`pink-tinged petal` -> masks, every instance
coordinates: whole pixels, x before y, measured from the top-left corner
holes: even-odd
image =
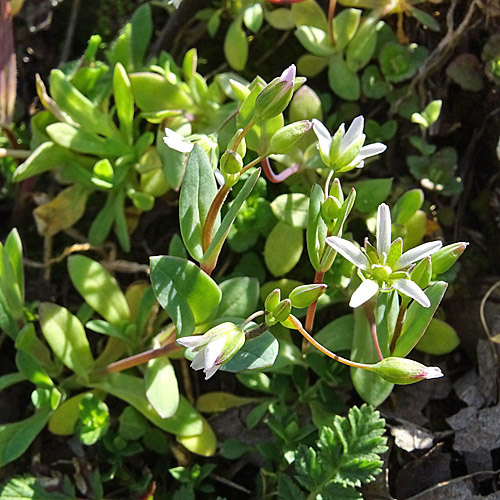
[[[177,343],[185,347],[190,348],[194,348],[199,346],[202,345],[208,341],[204,339],[203,335],[197,335],[195,336],[184,337],[177,339]]]
[[[326,243],[332,247],[345,258],[355,265],[357,267],[363,270],[367,270],[369,267],[369,263],[367,258],[365,254],[353,243],[349,241],[336,236],[332,236],[325,239]]]
[[[220,365],[216,365],[211,368],[212,369],[205,370],[205,380],[207,380],[213,376],[217,371],[219,369]]]
[[[296,74],[296,67],[293,63],[285,70],[283,72],[280,77],[280,81],[288,83],[293,85]]]
[[[205,349],[204,349],[200,351],[199,351],[193,359],[190,365],[192,369],[197,370],[204,369],[205,365]]]
[[[218,359],[221,355],[225,344],[227,339],[224,335],[216,337],[208,343],[205,349],[205,371],[212,369],[215,365]]]
[[[332,138],[328,130],[321,121],[314,118],[312,121],[313,125],[313,130],[318,139],[319,143],[319,147],[321,152],[325,157],[329,158],[329,152],[332,141]]]
[[[430,300],[429,299],[418,285],[409,279],[402,278],[391,282],[394,287],[403,294],[413,299],[418,302],[422,306],[427,308],[431,306]]]
[[[433,367],[427,367],[425,378],[426,379],[431,379],[443,377],[444,375],[439,367],[431,366]]]
[[[440,249],[442,245],[442,241],[435,241],[431,242],[425,243],[403,253],[402,255],[395,264],[394,269],[401,269],[406,267],[415,262],[431,255],[435,252]]]
[[[377,252],[381,261],[382,261],[384,253],[386,258],[390,250],[391,242],[391,220],[390,209],[384,202],[378,206],[377,221],[376,237],[377,245],[376,243]]]
[[[191,152],[193,148],[193,144],[186,140],[185,137],[170,129],[166,127],[165,131],[165,135],[163,139],[164,143],[170,148],[179,152],[186,153]]]
[[[346,133],[342,139],[340,149],[340,154],[348,150],[351,145],[363,134],[364,122],[364,117],[361,115],[354,119]]]
[[[355,308],[363,304],[369,300],[378,292],[379,288],[378,284],[375,281],[367,279],[361,283],[361,285],[357,288],[353,294],[349,303],[349,307]]]

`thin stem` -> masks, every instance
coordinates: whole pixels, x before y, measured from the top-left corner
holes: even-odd
[[[352,361],[348,359],[342,357],[330,351],[315,340],[303,327],[299,320],[292,315],[288,316],[288,320],[292,322],[297,330],[315,347],[323,353],[329,357],[341,363],[352,367],[364,369],[371,371],[373,371],[373,365],[365,364]]]
[[[98,376],[103,376],[112,373],[123,371],[147,362],[151,360],[183,349],[183,347],[178,345],[174,342],[157,349],[151,349],[142,353],[137,354],[110,364],[104,368],[99,370],[96,370],[93,375]]]
[[[202,247],[204,253],[208,248],[212,240],[212,235],[213,229],[217,215],[221,209],[225,199],[229,192],[230,188],[225,184],[219,189],[210,207],[205,220],[203,228],[202,237]]]
[[[241,169],[240,174],[241,175],[248,171],[248,170],[256,165],[260,162],[265,160],[267,158],[264,156],[260,156],[250,162]]]
[[[334,170],[330,170],[330,171],[325,182],[324,190],[324,194],[325,200],[327,199],[329,195],[330,183],[332,178],[334,174]]]
[[[372,335],[373,340],[378,356],[381,361],[384,359],[380,346],[378,338],[377,331],[375,316],[373,310],[368,303],[364,303],[364,310],[370,324]]]
[[[401,334],[402,329],[403,321],[407,308],[407,304],[402,304],[399,311],[391,343],[390,350],[391,356],[395,348],[396,344],[396,343]]]
[[[314,322],[317,305],[317,300],[308,307],[306,316],[305,327],[307,331],[312,331]],[[316,271],[313,283],[316,284],[322,283],[326,271]],[[309,344],[305,339],[303,339],[302,346],[302,352],[306,352],[308,350]]]
[[[330,0],[329,2],[328,15],[328,29],[330,40],[333,46],[334,42],[335,44],[335,39],[333,31],[333,24],[332,24],[335,12],[335,11],[337,0]]]
[[[256,312],[251,315],[243,322],[242,327],[244,327],[250,322],[254,319],[260,316],[265,314],[265,312],[261,310]]]
[[[266,177],[270,182],[274,183],[278,183],[282,182],[289,177],[295,173],[300,169],[301,165],[298,163],[293,164],[292,166],[288,167],[279,174],[275,174],[272,168],[270,163],[269,158],[264,158],[262,161],[262,165],[264,173]]]
[[[11,149],[5,148],[0,148],[0,158],[8,157],[12,157],[18,159],[25,159],[33,152],[30,150]]]
[[[233,112],[217,127],[216,132],[220,132],[238,113],[241,110],[238,108]]]
[[[238,147],[242,140],[255,124],[257,119],[253,118],[252,118],[239,134],[235,141],[233,145],[233,151],[237,151]]]

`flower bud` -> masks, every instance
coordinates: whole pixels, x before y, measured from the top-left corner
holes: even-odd
[[[276,78],[267,85],[258,95],[255,102],[255,107],[254,116],[259,120],[264,120],[272,118],[280,114],[288,105],[292,97],[294,88],[294,82],[296,71],[295,65],[292,65],[285,70],[279,78]]]
[[[432,274],[437,275],[443,273],[449,269],[455,263],[465,250],[469,243],[465,242],[460,242],[445,246],[440,249],[431,256],[432,268]]]
[[[243,161],[240,155],[233,151],[229,149],[225,151],[220,160],[220,169],[223,175],[230,174],[228,175],[236,174],[240,172],[243,166]]]
[[[266,312],[272,312],[277,306],[280,301],[280,299],[281,293],[279,288],[276,288],[267,296],[264,302],[264,307]]]
[[[320,296],[326,291],[328,285],[322,284],[310,284],[308,285],[302,285],[297,287],[289,294],[289,298],[293,307],[300,308],[305,308],[317,301]]]
[[[245,341],[245,335],[241,327],[231,322],[224,322],[214,327],[203,335],[198,335],[177,339],[177,343],[190,349],[192,353],[196,353],[190,366],[196,370],[203,369],[205,373],[205,379],[210,378],[221,366],[229,361],[241,348]]]
[[[341,208],[341,204],[338,199],[331,196],[328,196],[321,206],[321,213],[323,217],[326,221],[332,221],[338,217],[339,212]]]
[[[236,151],[241,157],[243,159],[246,153],[246,142],[244,137],[240,142]],[[234,145],[237,139],[243,130],[243,129],[240,128],[234,135],[229,142],[228,145],[227,149],[234,151]]]
[[[406,358],[388,357],[374,365],[371,370],[385,380],[391,383],[401,385],[406,385],[418,382],[423,380],[443,377],[440,367],[428,367],[418,362]]]
[[[314,118],[321,120],[322,118],[322,109],[321,102],[317,94],[309,86],[303,86],[294,94],[289,107],[289,117],[292,122],[303,120],[311,120]]]
[[[307,120],[304,120],[290,124],[276,131],[271,138],[267,155],[276,154],[287,154],[293,151],[297,147],[304,136],[308,133],[312,126],[311,122]]]
[[[291,303],[290,299],[284,299],[276,306],[272,313],[275,319],[279,322],[285,321],[287,319],[291,312]]]
[[[332,183],[332,186],[331,186],[329,195],[336,199],[342,204],[344,201],[344,194],[343,194],[340,180],[337,178],[335,178]]]

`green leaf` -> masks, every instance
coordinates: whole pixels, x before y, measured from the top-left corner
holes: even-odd
[[[390,291],[392,292],[379,294],[375,310],[376,326],[377,335],[382,354],[386,357],[390,355],[389,345],[394,331],[399,311],[399,297],[397,291]]]
[[[243,346],[234,356],[231,360],[221,366],[220,371],[236,372],[261,368],[272,366],[278,354],[279,346],[278,341],[270,332],[266,331],[265,333],[253,339],[247,340]]]
[[[148,430],[151,430],[144,416],[136,410],[130,406],[127,406],[120,415],[119,420],[119,427],[118,431],[119,435],[125,439],[132,441],[138,440],[144,436]]]
[[[115,104],[121,130],[125,137],[128,144],[132,144],[133,138],[134,99],[131,88],[130,81],[124,67],[119,62],[115,67],[113,77],[114,96]]]
[[[99,246],[103,243],[109,234],[116,216],[115,212],[115,208],[117,197],[117,193],[112,191],[106,198],[105,204],[93,221],[88,234],[89,242],[93,245]]]
[[[387,178],[383,179],[371,179],[360,182],[356,184],[356,199],[354,207],[361,212],[366,213],[374,212],[380,204],[386,200],[391,192],[393,179],[391,178]]]
[[[219,317],[227,317],[231,316],[244,318],[250,315],[256,309],[259,296],[259,284],[257,279],[244,276],[229,279],[221,283],[219,286],[222,293],[222,298],[217,313]]]
[[[310,54],[305,54],[300,56],[297,62],[297,71],[298,73],[307,77],[312,78],[320,74],[328,65],[328,57],[320,57],[314,56]]]
[[[72,397],[62,403],[51,415],[48,424],[48,428],[53,434],[60,435],[70,435],[74,433],[75,426],[78,419],[79,413],[80,401],[88,395],[93,393],[89,392],[84,392]]]
[[[84,299],[91,307],[110,323],[114,325],[118,325],[123,321],[130,319],[130,311],[125,296],[121,291],[117,282],[101,264],[89,258],[82,255],[74,255],[68,258],[68,271],[73,284]]]
[[[424,292],[431,302],[431,306],[428,308],[423,307],[415,301],[409,307],[404,320],[401,335],[397,341],[394,351],[391,355],[395,357],[406,357],[415,346],[424,334],[442,299],[446,291],[448,284],[442,281],[438,281],[427,288]]]
[[[92,384],[94,388],[100,389],[126,402],[131,405],[155,425],[166,432],[170,432],[179,436],[193,436],[198,435],[204,430],[204,419],[196,411],[184,397],[180,397],[178,410],[172,417],[164,419],[160,417],[146,399],[144,391],[144,384],[141,378],[121,373],[114,373]]]
[[[6,248],[0,243],[0,289],[5,300],[10,314],[16,319],[20,319],[22,316],[22,311],[24,304],[24,296],[23,292],[24,288],[24,284],[20,285],[17,278],[18,263],[12,262]],[[17,266],[15,270],[13,264]]]
[[[343,10],[333,18],[332,25],[332,29],[335,42],[335,48],[340,51],[344,49],[354,36],[359,26],[361,14],[361,10],[349,8]]]
[[[0,498],[3,500],[67,500],[68,496],[65,494],[54,492],[47,492],[37,481],[33,476],[25,476],[23,477],[15,477],[8,480],[0,489]]]
[[[246,8],[243,13],[243,21],[245,25],[248,29],[254,33],[257,33],[260,29],[262,25],[264,17],[263,16],[263,9],[261,3],[255,3]]]
[[[312,265],[316,271],[321,268],[321,259],[325,245],[325,237],[326,239],[328,229],[321,214],[321,208],[324,198],[324,194],[322,189],[319,184],[315,184],[312,189],[310,197],[310,201],[308,217],[308,223],[306,235],[308,255]]]
[[[215,434],[212,428],[205,419],[201,418],[202,426],[202,430],[200,434],[192,436],[178,436],[177,441],[191,452],[203,456],[211,456],[216,452],[217,443]]]
[[[236,18],[230,25],[227,31],[224,43],[224,52],[226,59],[231,67],[236,71],[240,71],[244,70],[248,56],[248,42],[247,37],[241,25],[241,18]]]
[[[347,65],[341,54],[336,54],[331,56],[329,61],[328,76],[329,84],[332,91],[341,98],[347,101],[356,101],[360,98],[361,87],[359,78]]]
[[[20,291],[22,302],[24,302],[24,279],[23,256],[23,248],[21,239],[16,228],[13,228],[10,232],[5,242],[4,248],[8,256],[15,275],[17,285]]]
[[[158,413],[163,418],[169,418],[175,414],[179,405],[179,390],[177,380],[173,366],[168,357],[164,356],[149,361],[144,375],[145,393],[147,399],[151,405]]]
[[[299,486],[295,482],[291,477],[285,474],[281,473],[278,477],[277,494],[279,499],[284,500],[288,500],[292,499],[297,500],[305,500],[306,496]]]
[[[203,413],[216,413],[223,412],[229,409],[239,407],[261,401],[261,398],[239,396],[226,392],[211,392],[200,395],[196,402],[196,408]]]
[[[27,379],[26,378],[23,374],[18,372],[13,372],[15,373],[10,373],[0,376],[0,391],[1,391],[15,384],[23,381]]]
[[[84,129],[89,132],[97,133],[108,137],[113,136],[117,136],[117,131],[110,115],[102,113],[96,105],[75,88],[61,70],[57,69],[53,69],[50,74],[50,90],[53,98],[60,108],[70,116]]]
[[[152,21],[151,8],[150,4],[146,3],[137,8],[133,15],[130,23],[131,27],[130,43],[133,68],[138,69],[142,67],[145,55],[150,43],[153,32],[153,25]]]
[[[15,361],[18,369],[25,377],[27,379],[34,384],[39,387],[50,389],[54,387],[54,383],[38,360],[32,355],[24,351],[17,351]]]
[[[377,15],[371,15],[364,19],[363,22],[350,42],[346,50],[346,63],[350,70],[356,73],[366,65],[371,59],[375,51],[377,43],[377,26],[379,19]]]
[[[335,319],[322,328],[314,337],[318,342],[328,349],[334,352],[347,351],[351,349],[354,326],[354,314],[348,314]]]
[[[50,413],[50,409],[42,409],[37,411],[34,415],[22,421],[8,424],[0,425],[0,468],[21,456],[28,448],[47,423]]]
[[[316,27],[303,25],[298,27],[295,31],[295,35],[304,47],[311,55],[319,57],[325,57],[330,56],[335,53],[335,48],[333,47],[326,31]]]
[[[274,227],[267,239],[264,250],[264,256],[266,265],[271,273],[275,276],[284,275],[294,268],[300,259],[303,248],[303,230],[295,228],[283,222],[278,222]]]
[[[415,347],[418,351],[434,355],[440,355],[447,354],[454,350],[460,343],[460,340],[456,332],[452,326],[441,320],[433,318],[429,324],[424,334]]]
[[[75,433],[83,444],[89,446],[94,444],[106,434],[110,423],[110,417],[108,408],[105,402],[100,400],[93,393],[87,393],[79,402],[79,412],[75,427]]]
[[[395,223],[404,225],[422,206],[424,199],[424,194],[422,190],[418,189],[411,189],[413,190],[406,191],[397,201],[392,210],[392,218]]]
[[[152,288],[159,303],[169,314],[176,326],[179,336],[184,337],[193,333],[196,325],[208,320],[215,311],[221,300],[221,292],[216,283],[193,263],[177,257],[167,256],[151,257],[151,276]]]
[[[426,12],[416,8],[412,5],[408,5],[408,8],[411,15],[413,17],[421,24],[433,31],[438,32],[440,31],[440,24],[436,19]]]
[[[294,28],[294,23],[292,15],[290,9],[284,8],[278,8],[271,10],[265,10],[265,18],[268,24],[275,29],[280,30],[290,30]]]
[[[260,175],[261,169],[256,169],[246,180],[243,186],[239,191],[238,194],[231,204],[231,205],[222,222],[214,235],[211,243],[203,256],[202,263],[210,263],[214,258],[216,262],[222,246],[225,241],[233,223],[241,207],[252,191]]]
[[[380,361],[376,351],[369,323],[361,307],[354,310],[354,328],[351,355],[350,358],[354,361],[371,364]],[[357,368],[351,368],[351,376],[357,392],[365,401],[375,406],[382,404],[392,391],[393,385],[372,372]]]
[[[209,159],[201,146],[195,145],[190,155],[184,179],[181,190],[179,202],[179,218],[182,237],[187,250],[193,258],[200,262],[203,257],[202,237],[203,229],[208,212],[217,192],[217,188],[212,168]],[[220,215],[217,216],[214,226],[214,231],[218,230],[220,223]]]
[[[322,7],[318,4],[316,0],[307,0],[292,4],[290,9],[293,17],[294,24],[298,27],[303,25],[316,27],[326,32],[328,28],[327,18]]]
[[[55,304],[47,303],[41,303],[39,307],[40,323],[43,334],[55,355],[69,368],[85,381],[88,381],[88,374],[92,368],[93,364],[93,359],[85,332],[83,326],[76,316],[72,315],[68,310]]]
[[[274,214],[280,221],[284,222],[293,227],[297,228],[306,229],[308,222],[309,197],[301,193],[291,193],[289,194],[283,194],[274,199],[270,205]]]

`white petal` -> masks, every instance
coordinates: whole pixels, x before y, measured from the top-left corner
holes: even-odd
[[[359,268],[365,270],[369,268],[369,263],[367,258],[365,255],[356,245],[349,241],[336,236],[332,236],[325,239],[326,242],[345,258]]]
[[[221,355],[223,349],[226,342],[226,336],[217,336],[212,340],[208,343],[205,349],[205,371],[212,369],[214,367],[217,360]]]
[[[354,119],[346,133],[342,139],[340,149],[340,155],[345,151],[361,136],[363,132],[364,122],[364,117],[361,115]]]
[[[332,138],[328,130],[321,121],[314,118],[312,121],[313,125],[313,130],[317,137],[319,141],[319,147],[323,155],[328,158],[329,156],[329,152],[332,141]]]
[[[292,64],[285,70],[283,72],[280,77],[280,81],[293,84],[296,74],[296,68],[294,64]]]
[[[384,253],[386,257],[390,251],[391,241],[391,217],[389,207],[385,203],[381,203],[378,208],[377,219],[377,230],[376,234],[377,242],[376,248],[381,259]]]
[[[205,366],[205,349],[200,350],[193,359],[190,365],[192,369],[197,370],[203,369]]]
[[[387,148],[387,146],[382,143],[376,143],[365,146],[363,146],[360,152],[357,157],[361,160],[363,160],[369,157],[377,155],[383,153]]]
[[[367,279],[368,280],[363,281],[353,294],[349,303],[349,306],[355,308],[363,304],[373,297],[377,293],[379,289],[378,285],[375,281]]]
[[[219,369],[220,365],[216,365],[211,368],[212,369],[205,370],[205,380],[207,380],[213,376],[216,372]]]
[[[403,253],[402,255],[395,264],[394,269],[401,269],[408,266],[413,263],[426,257],[433,254],[435,252],[440,249],[442,245],[442,241],[433,241],[418,246]]]
[[[170,148],[183,153],[187,153],[191,152],[193,148],[193,144],[186,140],[183,136],[172,130],[166,127],[165,132],[165,136],[163,139],[164,143]]]
[[[194,348],[199,346],[207,342],[207,341],[208,340],[204,339],[203,335],[197,335],[193,336],[184,337],[177,339],[177,343],[185,347],[190,348]]]
[[[427,367],[426,375],[425,379],[431,379],[443,377],[444,375],[439,367],[435,367],[433,366],[431,367]]]
[[[408,279],[399,279],[391,282],[394,287],[399,291],[405,295],[415,300],[424,307],[428,308],[431,304],[429,299],[418,285],[412,281]]]

